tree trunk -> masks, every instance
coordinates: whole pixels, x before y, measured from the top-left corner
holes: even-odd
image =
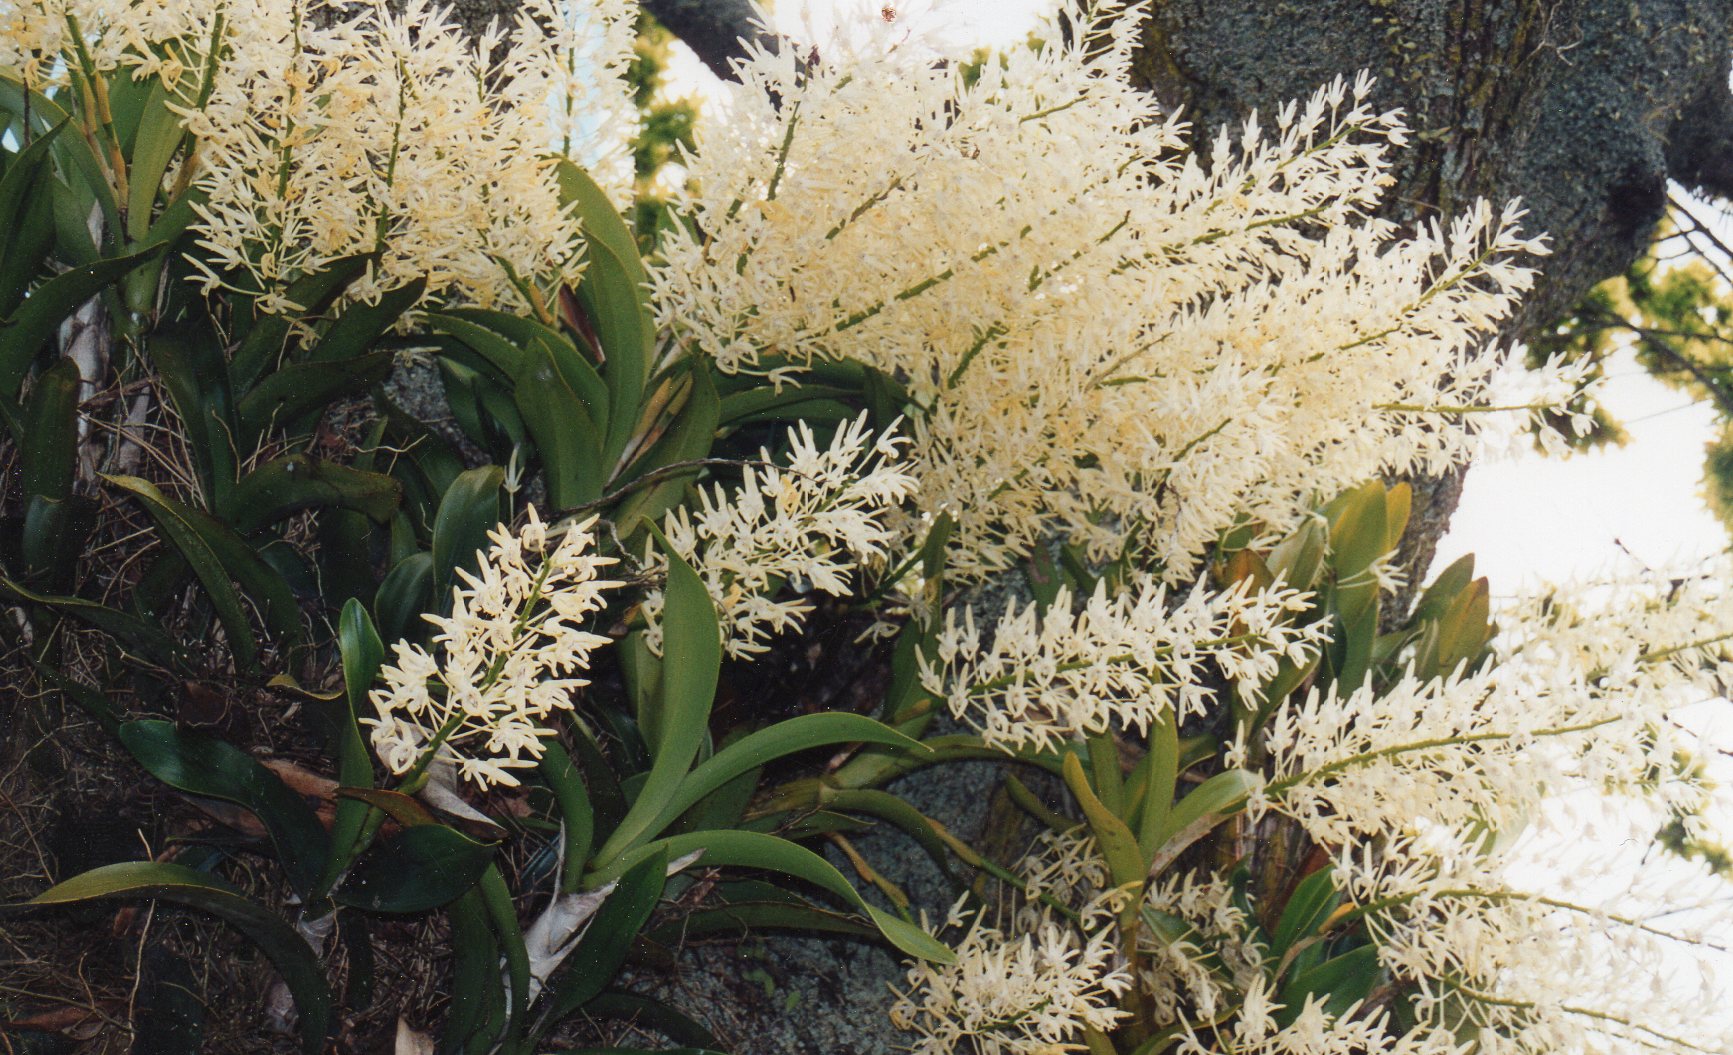
[[[1538,262],[1543,274],[1504,336],[1516,341],[1561,317],[1593,284],[1621,272],[1643,252],[1664,208],[1669,177],[1716,196],[1733,196],[1733,97],[1728,92],[1729,32],[1733,25],[1732,0],[1164,0],[1147,26],[1137,76],[1169,106],[1183,106],[1198,129],[1211,129],[1304,95],[1331,76],[1366,69],[1378,77],[1381,102],[1405,109],[1416,135],[1399,159],[1388,214],[1402,221],[1445,220],[1484,197],[1497,204],[1519,197],[1530,211],[1526,227],[1551,234],[1554,253]],[[1416,482],[1415,514],[1401,554],[1412,583],[1420,579],[1462,493],[1460,471]]]

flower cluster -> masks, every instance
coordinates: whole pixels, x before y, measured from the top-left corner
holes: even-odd
[[[803,422],[788,432],[789,450],[783,465],[772,464],[770,451],[761,452],[761,466],[746,466],[740,487],[700,493],[697,510],[685,506],[668,514],[663,529],[674,549],[697,570],[718,610],[728,655],[740,659],[766,651],[768,638],[799,626],[812,603],[783,592],[847,595],[853,569],[884,560],[892,536],[888,513],[911,496],[916,482],[898,464],[902,440],[891,431],[874,438],[864,415],[839,427],[827,447],[820,447],[810,427]],[[647,597],[644,606],[651,648],[660,652],[662,595],[658,590]],[[650,545],[644,561],[652,573],[666,571],[666,556]]]
[[[590,654],[611,639],[582,629],[585,622],[606,605],[605,592],[621,584],[598,578],[599,571],[615,560],[594,555],[590,521],[567,529],[550,551],[548,531],[531,509],[527,526],[516,536],[502,526],[490,535],[491,546],[474,574],[459,569],[464,585],[454,587],[451,615],[426,617],[439,629],[431,651],[409,641],[396,643],[394,661],[380,672],[383,687],[370,693],[377,717],[364,720],[377,753],[393,773],[406,774],[433,761],[449,762],[477,786],[518,784],[510,769],[533,766],[542,753],[543,722],[554,712],[572,708],[571,692],[589,683],[575,674],[588,668]]]
[[[247,10],[231,10],[231,52],[221,65],[209,101],[182,111],[202,150],[201,268],[207,290],[236,283],[281,308],[285,285],[342,257],[377,252],[379,261],[351,295],[367,299],[419,279],[441,300],[526,309],[578,276],[582,263],[580,227],[570,207],[562,206],[552,155],[551,108],[574,98],[575,63],[586,62],[578,100],[600,93],[626,98],[620,75],[629,52],[631,18],[623,3],[537,2],[521,10],[515,30],[471,39],[429,0],[393,5],[373,0],[316,13],[306,0],[254,0]],[[595,154],[622,157],[630,129],[611,110]],[[593,41],[604,41],[612,53],[592,57]],[[592,147],[566,132],[568,150]]]
[[[1470,1028],[1485,1051],[1531,1054],[1594,1044],[1635,1051],[1715,1051],[1730,1025],[1702,1010],[1726,1004],[1726,995],[1699,991],[1715,974],[1705,955],[1715,940],[1654,922],[1689,901],[1677,889],[1643,892],[1631,886],[1595,891],[1592,877],[1614,875],[1605,860],[1585,861],[1541,887],[1520,881],[1524,859],[1564,857],[1588,825],[1560,809],[1574,796],[1600,804],[1613,794],[1632,831],[1611,843],[1642,847],[1671,818],[1694,830],[1729,806],[1689,760],[1691,739],[1671,715],[1681,705],[1723,692],[1729,672],[1733,600],[1724,586],[1729,568],[1649,584],[1547,592],[1508,609],[1496,663],[1425,683],[1413,677],[1347,694],[1315,692],[1276,711],[1262,737],[1273,776],[1251,807],[1288,816],[1318,845],[1333,848],[1341,888],[1358,904],[1379,907],[1372,924],[1385,967],[1418,986],[1415,1007],[1422,1024]],[[1576,901],[1555,893],[1574,885],[1588,896]]]
[[[437,301],[528,310],[551,303],[561,285],[575,281],[583,265],[580,223],[561,197],[555,161],[563,156],[585,165],[623,208],[631,187],[630,141],[637,116],[624,75],[633,50],[635,12],[626,0],[533,0],[520,7],[513,25],[472,39],[432,0],[329,2],[325,0],[6,0],[0,3],[0,64],[41,89],[77,79],[89,90],[102,91],[96,78],[118,68],[161,79],[195,144],[170,178],[195,177],[204,199],[196,203],[199,252],[191,257],[206,291],[224,287],[257,297],[266,310],[287,310],[289,284],[346,256],[377,254],[370,271],[346,295],[367,300],[420,279]]]
[[[1142,731],[1165,715],[1190,716],[1203,713],[1214,695],[1205,674],[1217,673],[1236,680],[1241,695],[1253,699],[1284,657],[1301,663],[1316,651],[1325,628],[1317,624],[1296,625],[1293,616],[1309,607],[1309,595],[1281,587],[1252,592],[1248,582],[1222,592],[1200,586],[1172,605],[1167,586],[1146,577],[1113,594],[1104,581],[1076,612],[1069,590],[1061,589],[1044,614],[1035,601],[1021,608],[1011,605],[985,642],[972,608],[948,611],[934,662],[923,659],[922,686],[991,744],[1013,751],[1027,747],[1045,750],[1075,737],[1106,732],[1116,724]]]
[[[1182,578],[1223,529],[1248,513],[1279,533],[1295,524],[1317,497],[1387,471],[1441,466],[1465,454],[1476,423],[1459,409],[1478,407],[1499,358],[1482,347],[1532,278],[1514,259],[1543,247],[1516,231],[1520,210],[1477,205],[1448,227],[1423,227],[1406,238],[1370,214],[1390,180],[1386,150],[1406,138],[1399,118],[1370,107],[1370,81],[1340,82],[1192,153],[1181,125],[1127,79],[1145,9],[1113,0],[1068,4],[1038,31],[1040,47],[1011,49],[982,64],[942,62],[914,27],[870,35],[871,59],[847,62],[785,50],[753,53],[731,91],[728,128],[703,133],[681,205],[697,222],[671,233],[654,284],[661,323],[731,371],[785,372],[810,361],[861,360],[905,382],[920,411],[910,429],[920,512],[952,517],[951,575],[971,578],[1006,566],[1058,531],[1100,560],[1131,550]]]
[[[908,992],[901,993],[890,1014],[894,1025],[919,1034],[912,1050],[916,1055],[940,1055],[964,1049],[983,1055],[1059,1055],[1077,1049],[1073,1043],[1083,1025],[1108,1030],[1124,1015],[1112,1002],[1131,987],[1132,978],[1114,964],[1114,946],[1106,931],[1081,941],[1074,929],[1048,916],[1011,936],[987,924],[980,914],[969,916],[958,901],[946,925],[963,930],[955,963],[943,966],[922,962],[908,970]]]

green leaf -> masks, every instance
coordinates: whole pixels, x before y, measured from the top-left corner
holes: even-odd
[[[286,582],[242,539],[225,525],[166,497],[151,483],[134,477],[105,475],[105,479],[137,496],[159,529],[182,553],[206,589],[240,665],[251,668],[255,664],[257,647],[236,582],[264,609],[265,623],[280,639],[297,644],[302,636],[297,606]]]
[[[260,377],[276,368],[293,329],[291,319],[285,315],[260,314],[252,320],[233,356],[229,370],[231,386],[235,392],[244,393],[251,389]],[[291,302],[300,307],[303,317],[310,318],[323,315],[347,287],[363,275],[376,260],[376,254],[359,254],[333,261],[320,271],[305,275],[289,285],[284,294]]]
[[[62,168],[68,179],[78,176],[77,186],[89,203],[99,206],[108,231],[121,230],[119,206],[113,195],[104,164],[93,151],[89,140],[79,134],[59,137],[52,149],[62,162]],[[38,92],[26,90],[20,82],[9,75],[0,75],[0,108],[14,114],[31,113],[38,128],[46,130],[69,121],[70,115],[59,102]],[[79,212],[78,224],[82,229],[88,224],[90,209],[87,204]]]
[[[333,893],[334,899],[345,905],[383,913],[419,913],[447,904],[474,888],[493,859],[494,847],[471,839],[450,828],[434,824],[423,824],[405,829],[362,854]]]
[[[588,266],[576,292],[596,328],[605,360],[605,378],[609,392],[610,420],[605,448],[611,462],[626,447],[654,361],[654,325],[648,299],[648,279],[633,235],[609,198],[580,166],[563,158],[557,168],[562,204],[573,203],[581,220],[588,251]]]
[[[51,160],[50,148],[68,125],[63,121],[13,156],[0,179],[0,229],[9,233],[9,237],[0,241],[0,318],[15,310],[31,284],[40,274],[54,237],[52,198],[56,185]]]
[[[701,579],[660,532],[651,528],[669,563],[664,612],[664,659],[659,696],[658,735],[652,746],[652,767],[631,809],[597,855],[602,862],[613,861],[643,838],[655,835],[654,823],[676,796],[705,737],[718,682],[722,652],[721,634],[715,608]]]
[[[1354,1004],[1365,1000],[1380,983],[1384,975],[1375,945],[1365,945],[1337,956],[1309,969],[1297,972],[1279,992],[1278,999],[1283,1006],[1274,1015],[1275,1021],[1284,1028],[1299,1017],[1310,997],[1321,997],[1326,1015],[1333,1017],[1342,1015]]]
[[[61,358],[38,375],[22,419],[24,434],[29,439],[20,446],[18,483],[24,495],[39,495],[59,502],[70,495],[76,457],[78,391],[81,380],[77,366],[70,358]]]
[[[1241,769],[1230,769],[1210,777],[1179,801],[1171,811],[1156,840],[1157,851],[1151,866],[1151,875],[1157,874],[1175,859],[1179,854],[1222,822],[1242,809],[1249,794],[1259,786],[1260,781],[1257,775]]]
[[[305,940],[280,918],[208,874],[173,863],[129,862],[98,868],[67,880],[25,903],[33,907],[64,905],[108,897],[152,898],[171,901],[216,916],[238,929],[267,954],[293,996],[300,1016],[299,1028],[305,1053],[319,1055],[331,1022],[331,998],[321,966]]]
[[[424,278],[416,280],[383,294],[374,302],[359,301],[348,304],[306,353],[304,362],[332,364],[347,362],[359,358],[379,340],[422,297],[426,284]]]
[[[584,1007],[590,1017],[625,1020],[642,1025],[676,1043],[694,1046],[686,1050],[714,1048],[717,1043],[713,1035],[695,1020],[662,1002],[639,994],[608,990],[591,999]]]
[[[381,583],[375,595],[373,606],[382,635],[392,641],[420,639],[427,625],[421,617],[435,609],[433,558],[431,553],[423,551],[409,555],[392,567]]]
[[[873,719],[858,714],[833,712],[798,716],[750,734],[724,748],[686,775],[665,807],[649,825],[649,834],[658,833],[686,810],[731,779],[783,756],[821,746],[842,743],[870,743],[899,747],[919,753],[927,749],[918,741]]]
[[[1272,938],[1270,953],[1279,961],[1299,942],[1314,935],[1321,924],[1329,917],[1342,899],[1333,884],[1332,869],[1327,866],[1310,874],[1296,886],[1278,920]]]
[[[1144,793],[1138,817],[1138,845],[1144,861],[1153,860],[1175,798],[1179,769],[1179,746],[1176,717],[1169,708],[1150,726],[1146,756]]]
[[[254,813],[264,825],[295,891],[304,894],[311,889],[326,863],[330,848],[327,835],[312,808],[276,776],[246,753],[221,740],[201,732],[176,729],[170,721],[149,720],[124,723],[118,730],[119,739],[133,756],[156,778],[183,792],[236,803]]]
[[[582,778],[567,752],[557,739],[549,738],[543,741],[544,751],[539,763],[539,771],[553,793],[563,824],[564,851],[560,887],[562,893],[574,893],[579,886],[595,833],[595,814]]]
[[[857,394],[849,390],[833,386],[788,384],[779,389],[768,386],[732,394],[721,400],[719,424],[732,429],[751,424],[805,421],[840,421],[853,418],[860,411],[845,400]]]
[[[362,604],[351,598],[344,606],[339,617],[338,640],[345,690],[342,702],[333,708],[332,737],[340,785],[352,788],[369,788],[374,784],[374,769],[357,720],[367,711],[368,693],[384,661],[384,646]],[[320,889],[328,891],[352,860],[369,811],[366,802],[345,796],[338,801],[331,830],[332,853],[319,883]]]
[[[271,460],[243,477],[231,494],[229,509],[233,526],[243,533],[254,533],[301,509],[333,507],[352,510],[379,524],[388,520],[402,498],[402,486],[389,475],[362,471],[300,453]]]
[[[686,400],[670,425],[645,454],[637,459],[623,478],[623,483],[639,479],[646,474],[676,464],[700,460],[710,455],[719,424],[721,409],[711,366],[700,362],[693,365]],[[615,522],[632,532],[640,520],[658,521],[677,504],[699,469],[695,465],[689,473],[673,473],[655,483],[635,489],[619,504],[614,514]]]
[[[653,850],[621,874],[617,888],[602,903],[580,940],[549,985],[543,997],[544,1010],[533,1034],[537,1037],[601,993],[617,974],[634,939],[640,933],[661,897],[666,879],[668,856]]]
[[[238,422],[243,433],[237,445],[244,446],[255,441],[274,425],[287,427],[314,411],[320,411],[338,399],[361,394],[389,376],[394,352],[381,350],[338,362],[309,362],[292,364],[274,372],[241,398],[238,408]]]
[[[149,334],[145,347],[186,433],[187,445],[211,509],[226,509],[236,473],[236,451],[234,446],[238,432],[232,393],[229,387],[221,344],[214,334],[205,329],[161,327]]]
[[[33,591],[0,575],[0,593],[21,601],[44,606],[62,614],[76,618],[119,639],[123,643],[159,664],[178,667],[186,658],[179,644],[163,630],[157,622],[77,597],[49,595]]]
[[[695,832],[656,841],[632,853],[624,862],[589,877],[593,886],[653,856],[664,856],[669,860],[678,860],[696,851],[703,851],[698,863],[713,866],[737,866],[763,869],[803,879],[833,894],[864,913],[890,943],[907,954],[939,963],[954,963],[955,953],[923,929],[870,905],[835,867],[811,850],[770,834],[741,830]]]
[[[499,967],[500,957],[497,939],[487,921],[487,913],[478,890],[470,890],[446,909],[450,921],[452,959],[451,1000],[439,1050],[443,1053],[463,1052],[476,1040],[488,1048],[504,1023],[506,1000]]]
[[[432,563],[434,602],[442,608],[448,602],[457,569],[473,572],[479,565],[478,552],[488,545],[487,534],[501,523],[501,499],[505,477],[504,470],[497,466],[485,466],[463,472],[443,497],[436,515],[432,538]]]
[[[1131,831],[1122,820],[1111,812],[1096,795],[1075,752],[1067,752],[1062,763],[1064,781],[1081,808],[1107,864],[1114,884],[1120,886],[1142,883],[1145,879],[1147,864]]]
[[[88,299],[112,285],[138,265],[158,253],[161,247],[153,245],[130,254],[101,260],[62,273],[36,287],[7,321],[0,322],[0,402],[15,405],[20,386],[32,360],[54,337],[62,321],[76,311]]]
[[[150,229],[155,203],[163,177],[185,137],[182,116],[169,108],[170,93],[160,78],[150,78],[151,88],[143,108],[127,165],[129,180],[126,225],[127,237],[135,242],[145,238]]]

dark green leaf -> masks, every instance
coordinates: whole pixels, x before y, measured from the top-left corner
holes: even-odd
[[[38,375],[22,419],[26,440],[20,448],[19,483],[24,495],[38,495],[57,501],[65,500],[70,494],[76,456],[78,391],[81,380],[77,366],[71,359],[61,358]]]
[[[500,524],[504,470],[497,466],[485,466],[462,473],[444,496],[436,515],[432,538],[432,571],[435,603],[443,609],[455,580],[455,570],[462,569],[473,572],[478,566],[478,551],[487,547],[487,534]]]
[[[302,638],[298,610],[286,582],[249,545],[225,525],[166,497],[152,483],[133,477],[105,476],[110,482],[136,495],[163,534],[184,556],[206,590],[228,635],[230,646],[241,666],[253,666],[257,650],[237,582],[264,611],[265,624],[281,639],[293,643]]]
[[[129,181],[126,224],[127,236],[135,242],[145,238],[149,230],[156,200],[163,177],[186,135],[181,114],[169,109],[170,94],[160,78],[151,78],[149,95],[145,101],[127,164]]]
[[[0,400],[15,404],[22,380],[32,360],[54,337],[62,321],[73,313],[87,300],[119,280],[136,266],[157,254],[161,247],[153,245],[130,254],[102,260],[61,273],[33,290],[10,319],[0,322]]]
[[[493,859],[494,847],[471,839],[450,828],[431,824],[407,828],[361,855],[332,895],[340,903],[371,911],[391,913],[418,913],[445,905],[474,887]]]
[[[125,644],[158,663],[167,666],[178,665],[185,657],[179,645],[155,622],[81,598],[37,593],[0,575],[0,592],[19,600],[48,607],[55,611],[78,619],[121,640]]]
[[[602,862],[612,861],[640,841],[655,834],[655,822],[674,799],[708,731],[708,721],[717,686],[722,653],[721,635],[715,607],[703,582],[661,533],[651,528],[669,563],[664,612],[664,657],[659,696],[658,735],[652,745],[652,765],[648,777],[627,815],[597,855]]]
[[[1313,873],[1297,884],[1278,920],[1272,938],[1270,953],[1279,960],[1283,957],[1299,942],[1315,934],[1319,926],[1329,917],[1341,900],[1333,884],[1331,869],[1327,866]]]
[[[586,787],[576,766],[557,739],[549,738],[543,741],[544,752],[539,764],[539,772],[553,793],[562,820],[564,849],[560,888],[562,893],[574,893],[578,888],[595,834],[595,816]]]
[[[375,595],[373,608],[383,637],[393,641],[420,639],[427,625],[422,618],[422,614],[432,612],[435,606],[434,595],[433,556],[424,551],[412,554],[397,563],[387,574]]]
[[[543,997],[544,1009],[534,1032],[535,1037],[580,1008],[604,990],[618,972],[633,941],[648,920],[664,889],[668,859],[664,853],[650,852],[620,876],[618,885],[602,904],[577,945],[553,979]]]
[[[235,803],[253,812],[265,826],[294,889],[303,894],[310,890],[326,863],[329,850],[328,836],[311,807],[272,773],[246,753],[210,735],[190,730],[179,730],[167,721],[150,720],[125,723],[119,728],[119,738],[138,761],[158,779],[180,791]]]
[[[359,512],[378,524],[387,521],[401,499],[402,486],[388,475],[362,471],[300,453],[272,460],[247,474],[233,490],[230,504],[231,522],[241,533],[253,533],[297,511],[317,507],[335,507]]]
[[[385,349],[338,362],[313,362],[293,364],[271,373],[239,401],[238,418],[245,442],[252,442],[274,425],[286,426],[315,411],[320,411],[338,399],[361,394],[388,377],[394,353]]]
[[[426,280],[418,279],[380,296],[373,302],[358,301],[346,305],[338,317],[305,354],[306,363],[337,364],[357,359],[370,349],[420,298],[425,289]]]
[[[109,897],[154,898],[171,901],[218,917],[240,930],[266,954],[282,977],[295,1000],[300,1017],[299,1028],[305,1053],[319,1055],[331,1022],[331,998],[321,966],[306,941],[279,917],[207,874],[181,865],[153,862],[129,862],[98,868],[67,880],[25,903],[29,906],[56,906]]]

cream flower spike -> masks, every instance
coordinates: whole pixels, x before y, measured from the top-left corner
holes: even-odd
[[[460,775],[480,786],[519,784],[511,770],[535,765],[542,754],[546,720],[557,711],[572,709],[572,693],[589,682],[575,674],[589,669],[591,652],[612,640],[581,627],[607,604],[606,592],[622,584],[597,577],[600,570],[616,561],[593,554],[593,519],[567,528],[550,550],[550,532],[531,507],[524,530],[515,535],[503,524],[490,534],[491,546],[474,574],[459,569],[463,585],[454,587],[451,616],[427,618],[441,631],[432,639],[433,651],[402,640],[394,646],[395,661],[380,672],[384,686],[369,695],[377,716],[366,720],[376,752],[392,772],[401,775],[425,765],[426,756],[455,765]]]

